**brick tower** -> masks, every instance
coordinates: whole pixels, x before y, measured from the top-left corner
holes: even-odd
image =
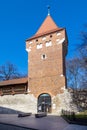
[[[41,94],[49,94],[51,98],[52,97],[55,96],[58,94],[63,93],[65,88],[66,88],[66,84],[65,67],[65,57],[67,53],[67,37],[65,28],[59,28],[55,23],[50,15],[48,15],[44,21],[39,29],[34,36],[26,40],[26,49],[28,53],[28,81],[29,93],[33,94],[34,96],[38,98]]]

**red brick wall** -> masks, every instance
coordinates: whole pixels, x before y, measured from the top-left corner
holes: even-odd
[[[62,30],[62,31],[49,34],[50,35],[45,35],[45,38],[47,39],[43,40],[44,35],[43,37],[36,38],[38,39],[34,39],[31,41],[27,41],[26,44],[26,49],[29,49],[29,47],[31,51],[29,52],[28,59],[29,62],[28,67],[28,84],[30,92],[36,96],[40,95],[42,93],[48,93],[52,95],[53,96],[59,93],[62,93],[63,91],[62,87],[66,86],[65,82],[65,78],[64,74],[65,66],[64,62],[65,60],[65,53],[66,49],[62,48],[65,46],[63,44],[67,45],[66,44],[67,42],[66,33],[65,35],[65,30]],[[52,46],[50,46],[46,47],[46,42],[48,41],[52,41]],[[65,38],[65,43],[63,43],[58,44],[58,39],[60,40],[62,39]],[[41,49],[37,49],[37,44],[39,44],[42,43],[42,47]],[[46,54],[46,59],[43,59],[41,58],[42,54]],[[56,34],[59,33],[59,35]],[[52,38],[51,36],[52,34]],[[33,43],[30,43],[31,42]],[[62,75],[64,76],[61,76]]]

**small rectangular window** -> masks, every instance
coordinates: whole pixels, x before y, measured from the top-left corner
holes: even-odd
[[[46,43],[46,47],[52,46],[52,41],[47,41]]]
[[[42,43],[38,44],[37,45],[37,49],[41,49],[42,47]]]

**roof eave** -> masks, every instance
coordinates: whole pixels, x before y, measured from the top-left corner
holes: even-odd
[[[7,86],[16,85],[27,84],[29,82],[26,82],[22,83],[18,83],[10,84],[6,84],[0,85],[0,87]]]
[[[0,82],[0,87],[5,86],[15,85],[19,84],[17,85],[21,84],[25,84],[28,83],[28,78],[26,77],[27,78],[23,78],[10,80],[6,81],[8,80]],[[24,81],[19,81],[19,80],[23,80]],[[14,81],[14,82],[13,83],[13,81]],[[9,83],[8,84],[8,82],[9,82]]]
[[[64,30],[66,28],[58,28],[53,30],[52,30],[48,32],[37,34],[39,35],[35,35],[30,38],[26,40],[26,42],[32,40],[36,38],[43,37],[41,36],[47,35],[51,33],[55,33],[53,32]]]

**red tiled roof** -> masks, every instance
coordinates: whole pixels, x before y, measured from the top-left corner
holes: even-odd
[[[58,31],[64,28],[59,28],[55,23],[50,15],[46,17],[46,18],[38,30],[34,36],[28,39],[27,40],[27,41],[38,37],[41,36],[48,34],[53,32]]]
[[[39,34],[47,32],[55,29],[59,29],[59,28],[55,23],[50,15],[48,15],[38,30],[35,35],[39,35]]]
[[[28,78],[26,77],[27,78],[22,78],[9,80],[3,81],[0,82],[0,86],[15,85],[16,84],[23,84],[28,82]]]

